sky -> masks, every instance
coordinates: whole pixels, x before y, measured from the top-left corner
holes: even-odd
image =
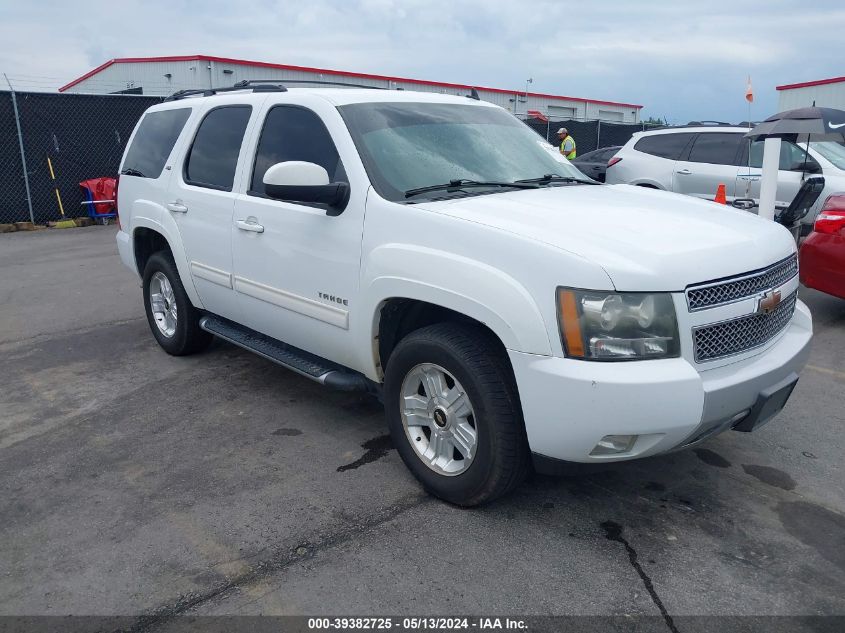
[[[533,78],[532,91],[643,104],[642,117],[666,118],[671,124],[703,119],[736,122],[748,119],[748,105],[744,98],[747,76],[751,76],[755,97],[750,116],[757,121],[777,112],[777,85],[845,75],[845,4],[840,1],[712,0],[705,2],[658,2],[607,0],[600,2],[499,2],[492,0],[228,0],[145,0],[141,2],[75,2],[0,0],[0,73],[6,73],[17,89],[55,89],[114,57],[202,54],[522,90],[527,78]]]

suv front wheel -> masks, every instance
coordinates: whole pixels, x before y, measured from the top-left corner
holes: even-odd
[[[394,444],[406,465],[429,492],[447,501],[464,506],[474,506],[504,495],[522,481],[528,471],[529,456],[518,395],[508,360],[499,342],[482,329],[456,323],[442,323],[417,330],[402,339],[389,358],[385,375],[384,396],[388,424]]]
[[[191,303],[185,291],[172,256],[167,251],[158,251],[150,257],[145,267],[143,278],[143,289],[145,309],[150,329],[161,347],[169,354],[178,356],[191,354],[200,351],[208,346],[213,336],[199,327],[200,313]]]

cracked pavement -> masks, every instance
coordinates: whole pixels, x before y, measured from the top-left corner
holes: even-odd
[[[663,617],[669,630],[686,615],[845,615],[845,302],[802,288],[817,325],[812,357],[784,413],[754,434],[728,433],[688,451],[616,466],[602,472],[558,479],[537,476],[508,497],[478,510],[460,510],[423,494],[390,445],[380,405],[369,397],[333,392],[237,348],[217,341],[208,352],[189,358],[171,358],[159,349],[147,328],[137,280],[117,261],[113,227],[0,235],[0,367],[5,378],[0,407],[0,614],[134,615],[137,630],[163,629],[174,615],[262,614],[433,615],[470,614],[644,614]]]

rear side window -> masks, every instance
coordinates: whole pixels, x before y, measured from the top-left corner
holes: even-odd
[[[124,172],[131,171],[132,175],[150,178],[158,178],[161,174],[168,158],[191,112],[191,108],[180,108],[147,113],[142,120],[129,148],[123,167]]]
[[[672,160],[677,160],[687,145],[694,135],[693,133],[680,133],[676,134],[664,134],[648,136],[641,139],[633,146],[635,150],[656,156]]]
[[[237,162],[246,129],[253,107],[244,105],[218,107],[212,110],[207,114],[200,125],[185,161],[184,170],[184,178],[186,183],[198,186],[226,191],[232,191]]]
[[[694,142],[691,148],[688,161],[692,162],[728,165],[736,165],[743,137],[742,133],[700,133]]]
[[[268,168],[277,163],[288,161],[304,161],[317,164],[326,169],[330,182],[345,181],[346,177],[337,150],[329,133],[319,116],[312,111],[301,107],[284,105],[273,107],[268,113],[263,126],[257,149],[251,184],[249,193],[256,195],[265,195],[263,177]]]

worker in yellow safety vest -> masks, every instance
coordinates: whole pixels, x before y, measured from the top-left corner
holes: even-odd
[[[576,156],[576,144],[574,138],[568,134],[568,130],[562,127],[558,130],[558,134],[560,141],[560,153],[569,160],[573,160]]]

